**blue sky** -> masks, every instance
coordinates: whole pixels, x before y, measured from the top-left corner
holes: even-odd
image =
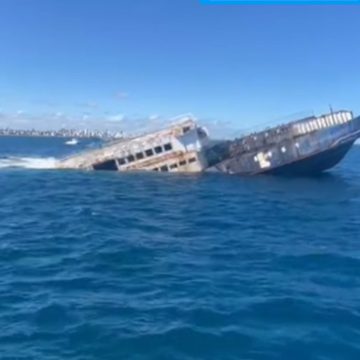
[[[204,5],[196,0],[0,0],[0,125],[9,124],[14,127],[56,127],[62,125],[77,127],[130,127],[189,112],[221,131],[227,128],[241,129],[312,113],[327,112],[329,103],[335,108],[349,108],[359,114],[360,56],[359,37],[360,6],[320,6]]]

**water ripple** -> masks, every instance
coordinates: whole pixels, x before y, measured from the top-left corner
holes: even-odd
[[[0,337],[1,359],[72,359],[77,360],[102,359],[294,359],[339,360],[360,358],[360,256],[358,239],[360,219],[360,168],[355,172],[353,163],[360,150],[354,150],[342,166],[328,176],[312,179],[282,179],[267,177],[248,179],[221,175],[187,176],[67,172],[0,169],[0,182],[2,192],[0,211]]]

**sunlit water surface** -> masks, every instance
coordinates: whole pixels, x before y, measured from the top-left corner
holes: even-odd
[[[74,147],[67,146],[64,139],[28,138],[0,138],[0,359],[72,359],[76,360],[163,359],[308,359],[360,359],[360,148],[355,147],[342,163],[327,175],[315,178],[289,179],[270,177],[243,178],[218,174],[192,175],[152,174],[122,174],[110,172],[53,171],[54,159],[93,145],[85,141]]]

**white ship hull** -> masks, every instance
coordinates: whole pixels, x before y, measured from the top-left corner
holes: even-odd
[[[194,120],[188,118],[163,130],[125,140],[120,140],[107,145],[102,148],[78,154],[58,162],[57,167],[63,169],[107,170],[122,171],[134,171],[138,170],[151,171],[176,172],[200,172],[205,170],[208,166],[206,159],[203,154],[203,147],[208,143],[208,137],[207,132],[196,124]]]

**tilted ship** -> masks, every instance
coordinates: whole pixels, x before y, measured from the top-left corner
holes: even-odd
[[[186,116],[167,128],[147,134],[126,139],[121,139],[105,145],[101,148],[74,155],[58,162],[57,167],[65,169],[105,170],[124,171],[140,171],[181,172],[202,172],[209,166],[203,150],[209,141],[206,129],[196,124],[195,120],[191,116]]]
[[[210,165],[214,165],[220,171],[232,174],[250,175],[263,174],[296,175],[309,175],[322,172],[331,168],[342,160],[360,134],[360,117],[354,118],[351,111],[337,111],[317,117],[315,116],[291,122],[285,125],[278,126],[231,141],[220,143],[207,151],[207,156]]]
[[[308,175],[319,173],[333,167],[344,157],[360,134],[360,117],[354,118],[351,111],[337,111],[317,117],[311,117],[295,121],[258,132],[230,141],[220,141],[215,144],[210,140],[206,129],[198,125],[192,117],[187,117],[165,129],[132,138],[117,140],[98,149],[74,155],[58,162],[58,168],[83,169],[87,170],[142,171],[177,172],[201,172],[212,169],[231,174],[250,175],[263,174]]]

